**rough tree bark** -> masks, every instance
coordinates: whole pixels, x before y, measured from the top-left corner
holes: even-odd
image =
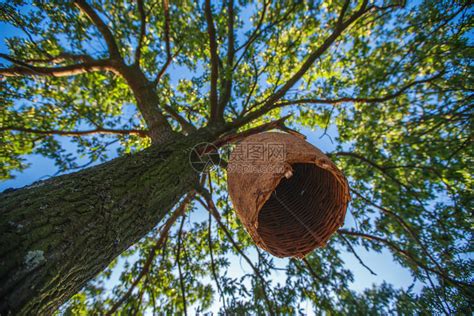
[[[150,231],[184,195],[196,186],[198,174],[190,165],[188,159],[189,152],[196,143],[213,140],[209,130],[201,130],[190,136],[175,135],[172,140],[160,145],[151,147],[137,154],[122,157],[89,169],[39,182],[17,190],[7,190],[0,195],[0,314],[23,314],[27,315],[50,314],[100,272],[116,257]]]

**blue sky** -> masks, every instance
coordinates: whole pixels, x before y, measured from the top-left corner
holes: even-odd
[[[342,258],[346,262],[346,266],[353,272],[355,281],[351,286],[352,289],[360,291],[370,287],[373,283],[380,284],[384,281],[392,284],[397,288],[407,288],[413,283],[413,279],[407,269],[401,267],[398,263],[394,262],[392,255],[386,249],[380,253],[366,251],[364,248],[355,246],[355,249],[364,262],[378,275],[373,275],[359,263],[352,253],[346,252],[342,253]],[[12,187],[16,188],[31,184],[36,181],[48,178],[55,174],[57,170],[52,160],[36,155],[31,155],[26,158],[31,165],[25,172],[15,173],[16,178],[0,183],[0,191]],[[307,140],[314,145],[326,152],[332,151],[335,147],[331,142],[327,136],[321,138],[323,132],[319,130],[312,131],[304,128],[303,133],[307,136]],[[229,276],[238,277],[252,270],[244,261],[234,256],[231,260],[232,263],[228,271]],[[122,261],[117,267],[112,277],[106,286],[110,289],[118,282],[119,275],[125,261]],[[191,221],[197,220],[199,221],[207,219],[207,214],[205,210],[200,207],[192,213]],[[273,272],[271,277],[273,282],[284,282],[284,272]],[[349,206],[344,228],[350,228],[354,227],[354,221],[351,215]],[[276,265],[283,266],[287,263],[287,259],[276,258]],[[331,137],[335,139],[336,133],[335,128],[330,128],[328,132]],[[249,254],[250,260],[256,260],[256,253],[252,250]],[[217,311],[220,304],[217,300],[211,309]],[[115,158],[116,152],[110,148],[110,156]],[[311,315],[311,306],[309,303],[307,307],[307,313]],[[131,263],[138,258],[135,256],[127,259]],[[421,283],[414,288],[415,291],[420,289]],[[63,136],[65,145],[67,145],[67,138]]]
[[[376,276],[372,275],[363,267],[351,253],[344,253],[343,258],[348,266],[354,273],[355,281],[351,287],[356,290],[362,290],[369,287],[374,283],[380,284],[384,281],[392,284],[397,288],[407,288],[414,282],[409,272],[394,261],[390,253],[386,250],[381,253],[368,252],[361,247],[354,247],[359,255],[366,264],[379,275]],[[26,157],[28,163],[30,163],[30,167],[23,172],[14,172],[15,178],[4,182],[0,182],[0,191],[11,187],[16,188],[31,184],[36,181],[48,178],[56,174],[57,170],[53,161],[38,155],[30,155]],[[303,129],[303,133],[307,136],[307,140],[314,145],[326,152],[332,151],[335,147],[331,142],[327,136],[321,137],[323,133],[321,130],[313,130]],[[3,23],[0,23],[0,52],[4,53],[8,53],[3,41],[4,37],[10,37],[16,35],[21,35],[18,30]],[[236,259],[229,271],[229,275],[238,276],[250,269],[245,262],[241,262]],[[349,208],[345,225],[348,229],[354,226],[354,222],[350,212],[350,205]],[[60,138],[66,149],[72,150],[74,146],[67,137]],[[171,73],[172,77],[178,77],[185,76],[185,74],[181,73],[179,68],[172,68]],[[110,287],[117,281],[118,273],[121,265],[107,286]],[[275,272],[272,277],[275,282],[281,281],[284,277]],[[205,212],[203,209],[198,209],[195,213],[196,218],[202,217]],[[337,131],[331,127],[328,134],[334,139],[337,135]],[[109,148],[109,157],[116,157],[116,153],[115,148]],[[278,264],[284,265],[288,260],[285,259],[277,259]],[[250,253],[251,259],[255,259],[255,254]],[[419,283],[415,290],[420,288]]]

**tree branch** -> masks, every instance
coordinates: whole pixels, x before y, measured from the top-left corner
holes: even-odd
[[[433,263],[435,264],[439,271],[442,271],[445,275],[446,273],[440,265],[437,260],[435,260],[428,250],[426,246],[420,240],[417,235],[403,219],[403,218],[394,212],[376,204],[363,196],[358,192],[352,189],[351,188],[351,192],[354,193],[361,199],[370,205],[378,209],[384,213],[389,215],[395,218],[401,225],[407,231],[408,231],[411,236],[419,245],[422,249],[426,256],[430,258]],[[436,290],[432,280],[430,274],[425,270],[426,275],[434,292],[440,303],[440,305],[444,307],[443,302],[441,298]],[[449,309],[449,304],[446,304],[448,307]],[[343,237],[340,233],[339,236]]]
[[[350,0],[346,0],[343,5],[342,9],[337,22],[336,23],[338,26],[343,24],[344,16],[349,6],[350,2]]]
[[[240,133],[232,133],[229,135],[225,135],[220,138],[214,142],[215,146],[219,147],[224,145],[228,143],[233,143],[238,141],[251,135],[252,135],[276,128],[284,129],[284,121],[288,119],[291,115],[287,115],[274,121],[269,122],[253,128],[248,129]]]
[[[31,128],[18,127],[12,126],[7,126],[5,127],[0,127],[0,132],[7,131],[15,131],[36,134],[48,135],[71,136],[82,136],[94,134],[115,135],[135,135],[139,136],[144,137],[148,136],[148,130],[117,130],[113,129],[99,128],[91,130],[75,131],[53,130],[39,130]]]
[[[215,122],[219,120],[218,108],[218,104],[217,83],[219,75],[219,64],[217,50],[216,31],[214,25],[210,0],[205,0],[205,13],[207,25],[207,29],[209,37],[210,58],[211,66],[210,91],[210,122]]]
[[[471,285],[465,282],[453,279],[448,275],[443,272],[433,269],[425,265],[415,258],[408,252],[404,250],[399,247],[394,243],[384,238],[359,232],[351,231],[343,229],[339,229],[338,233],[347,235],[351,236],[360,237],[366,239],[370,241],[383,243],[391,248],[398,253],[402,255],[410,261],[415,264],[419,267],[427,271],[429,271],[437,275],[449,283],[458,288],[469,296],[474,298],[474,294],[471,289]]]
[[[259,271],[248,257],[240,248],[236,242],[235,242],[230,233],[222,222],[220,216],[214,203],[211,195],[206,189],[201,187],[198,192],[205,199],[207,203],[206,203],[199,198],[195,199],[206,209],[210,212],[215,219],[219,226],[224,232],[226,236],[240,255],[241,255],[253,270],[256,276],[260,279],[266,304],[270,314],[275,315],[271,302],[269,299],[265,289],[266,285],[266,281],[265,280]]]
[[[320,99],[310,98],[294,100],[286,100],[275,104],[274,107],[281,107],[289,105],[304,104],[310,103],[319,104],[324,104],[337,105],[343,103],[349,102],[358,103],[379,103],[394,99],[400,96],[405,92],[412,87],[416,85],[430,82],[441,77],[445,72],[441,72],[437,74],[428,78],[423,79],[414,81],[404,86],[397,91],[393,93],[380,97],[355,97],[357,98],[349,97],[345,97],[333,99]]]
[[[196,127],[191,123],[185,119],[171,106],[167,104],[164,104],[163,107],[165,110],[167,112],[177,121],[183,130],[184,131],[188,134],[192,133],[192,132],[196,131]]]
[[[138,39],[138,42],[135,53],[135,64],[140,65],[141,51],[143,45],[143,41],[146,34],[146,15],[144,7],[144,0],[137,0],[137,5],[140,17],[140,31]]]
[[[323,283],[326,281],[319,276],[317,274],[312,267],[306,257],[301,259],[303,261],[307,268],[314,280],[315,279],[319,281],[319,282]]]
[[[232,89],[232,82],[234,54],[235,53],[234,48],[234,5],[233,0],[228,0],[228,37],[227,58],[225,72],[224,83],[224,87],[222,95],[218,105],[217,114],[217,119],[222,121],[224,119],[224,115],[225,107],[229,101],[231,97]]]
[[[89,60],[88,62],[72,65],[53,67],[34,66],[15,59],[5,54],[0,53],[0,57],[5,59],[16,65],[8,68],[0,68],[0,74],[7,77],[24,76],[50,76],[57,77],[72,76],[89,72],[98,71],[111,71],[115,72],[114,68],[108,60]]]
[[[73,61],[86,63],[91,62],[95,61],[94,60],[90,55],[84,54],[75,54],[66,52],[62,52],[58,54],[59,55],[48,57],[50,58],[38,59],[28,59],[23,61],[26,63],[61,63],[67,61]]]
[[[326,52],[326,51],[339,36],[341,33],[366,12],[367,0],[364,0],[362,4],[360,9],[345,22],[337,25],[335,29],[329,37],[324,41],[322,45],[318,47],[315,51],[310,54],[300,68],[267,102],[263,107],[269,107],[286,94],[286,93],[306,72],[321,55]]]
[[[273,27],[278,24],[287,20],[287,19],[296,7],[294,4],[290,9],[289,8],[282,18],[270,22],[266,27],[262,29],[263,22],[269,5],[270,5],[271,1],[264,1],[263,6],[262,13],[256,27],[245,43],[241,46],[236,49],[236,53],[237,52],[244,48],[244,51],[240,55],[233,68],[234,71],[238,66],[244,57],[245,57],[246,53],[250,47],[260,35]]]
[[[349,249],[354,255],[361,265],[369,271],[372,275],[376,276],[377,274],[370,268],[366,265],[357,253],[349,241],[342,234],[338,232],[338,233],[341,238],[346,244],[349,248]]]
[[[48,57],[52,57],[51,56],[48,52],[41,48],[38,44],[34,39],[32,35],[25,25],[25,23],[22,16],[21,17],[21,13],[14,9],[11,5],[6,3],[7,2],[3,2],[0,8],[3,14],[4,13],[8,18],[7,19],[6,18],[7,22],[9,17],[12,20],[14,25],[20,28],[26,35],[30,41],[36,48],[41,54],[43,54]]]
[[[367,6],[368,0],[364,0],[360,9],[355,12],[348,20],[336,26],[330,36],[326,38],[322,44],[314,51],[309,55],[295,74],[262,105],[262,107],[255,111],[250,113],[246,116],[234,123],[235,125],[241,126],[263,115],[274,108],[274,104],[284,96],[302,77],[319,57],[326,52],[343,31],[347,29],[350,25],[367,12]]]
[[[106,315],[110,315],[114,314],[121,305],[129,298],[133,291],[140,281],[149,271],[157,252],[162,246],[167,237],[169,232],[171,228],[178,218],[184,214],[189,203],[191,202],[195,195],[195,191],[187,194],[180,204],[176,209],[171,216],[164,225],[160,232],[160,236],[151,250],[149,255],[142,268],[142,269],[126,293],[118,300],[116,302],[106,314]]]
[[[403,188],[415,198],[419,205],[424,211],[428,212],[422,201],[419,197],[417,192],[413,190],[411,186],[403,183],[394,176],[388,173],[386,169],[383,167],[357,153],[351,152],[337,152],[335,153],[331,153],[328,155],[342,156],[346,156],[355,158],[372,167],[376,169],[384,176],[388,178],[394,182],[402,188]]]
[[[249,111],[248,106],[256,88],[257,88],[259,78],[262,72],[265,71],[269,64],[269,63],[266,64],[260,72],[256,63],[255,58],[252,58],[252,62],[251,63],[253,70],[253,78],[252,83],[250,87],[250,89],[246,97],[244,102],[242,104],[242,109],[239,114],[235,116],[242,116]]]
[[[84,0],[74,0],[75,5],[85,14],[98,29],[102,35],[105,41],[109,51],[111,58],[115,60],[121,60],[121,56],[118,47],[112,34],[110,30],[94,9]]]
[[[213,252],[212,233],[212,216],[211,212],[207,212],[209,213],[209,217],[208,222],[209,220],[208,233],[208,242],[210,255],[211,271],[217,287],[220,296],[222,300],[224,310],[227,312],[225,300],[223,292],[218,279],[217,273],[215,267]]]
[[[378,209],[384,213],[389,215],[395,218],[400,224],[411,236],[419,245],[422,249],[426,256],[431,259],[431,260],[437,267],[441,271],[445,271],[440,265],[437,260],[435,260],[427,248],[421,241],[417,235],[411,227],[407,224],[403,218],[394,212],[373,202],[365,197],[356,190],[351,189],[351,191],[368,204]]]
[[[166,54],[166,59],[165,63],[159,72],[154,82],[155,87],[159,82],[164,74],[171,63],[173,59],[171,52],[170,25],[169,4],[168,0],[163,0],[162,4],[163,4],[164,15],[165,21],[164,27]]]
[[[180,287],[182,296],[183,304],[184,315],[187,316],[187,315],[186,292],[184,283],[180,260],[182,243],[182,232],[186,216],[183,213],[181,222],[178,233],[177,250],[177,257],[176,257],[178,269]]]
[[[258,32],[259,33],[263,23],[267,11],[267,7],[271,3],[264,0],[263,3],[263,8],[261,12],[261,14],[255,29],[254,29],[252,33],[248,38],[246,42],[235,50],[235,52],[237,52],[244,48],[244,50],[243,55],[244,55],[247,49],[258,36]]]

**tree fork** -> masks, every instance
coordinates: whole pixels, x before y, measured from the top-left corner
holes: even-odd
[[[138,108],[145,121],[149,131],[149,135],[154,145],[169,141],[173,137],[173,130],[160,110],[160,101],[153,83],[148,80],[141,70],[136,64],[130,66],[126,66],[122,62],[115,65],[117,72],[126,80],[136,99]]]
[[[110,262],[155,227],[177,202],[198,184],[198,174],[190,165],[188,159],[189,152],[195,144],[212,140],[213,136],[208,130],[201,130],[190,136],[174,135],[172,140],[157,146],[153,146],[139,153],[118,158],[98,166],[39,182],[17,190],[7,190],[0,194],[0,314],[50,314],[85,285],[90,280],[107,267]]]

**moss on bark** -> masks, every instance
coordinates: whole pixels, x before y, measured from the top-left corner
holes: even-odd
[[[179,200],[183,195],[191,190],[197,183],[198,175],[191,167],[188,161],[189,151],[195,144],[211,140],[208,132],[202,131],[188,137],[175,136],[173,140],[158,146],[153,146],[137,154],[122,157],[89,169],[39,182],[21,189],[6,191],[0,195],[0,314],[12,312],[16,314],[50,314],[100,272],[116,257],[150,231]]]

